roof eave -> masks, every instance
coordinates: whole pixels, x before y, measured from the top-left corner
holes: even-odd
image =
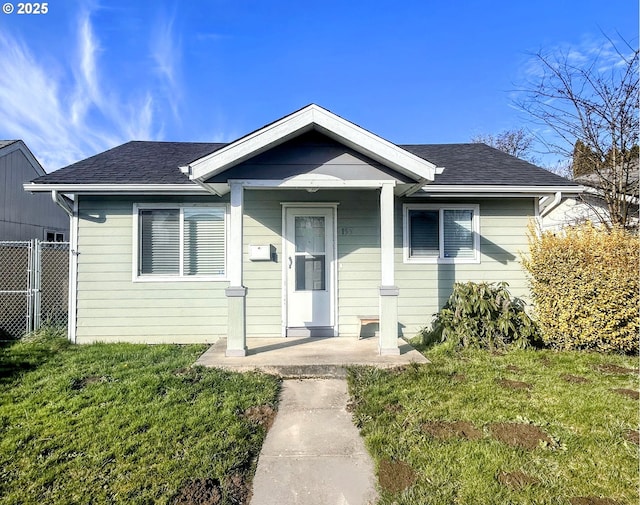
[[[192,194],[199,195],[208,193],[206,189],[196,184],[88,184],[50,183],[46,184],[30,182],[23,185],[23,189],[32,193],[39,192],[50,192],[55,191],[66,194],[99,194],[103,195],[124,194],[141,194],[170,195],[175,194],[188,195]]]
[[[560,192],[564,195],[577,195],[582,193],[585,188],[578,185],[557,186],[551,185],[543,186],[517,185],[428,185],[422,187],[420,191],[414,192],[411,196],[420,197],[445,197],[449,196],[454,197],[503,197],[507,196],[520,197],[539,197]]]

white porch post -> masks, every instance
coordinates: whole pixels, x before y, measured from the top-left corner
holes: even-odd
[[[381,284],[379,292],[380,298],[379,305],[380,309],[379,354],[384,355],[399,355],[398,338],[398,298],[399,290],[395,283],[394,263],[395,259],[394,232],[395,221],[394,216],[394,190],[395,182],[382,183],[380,198],[381,244]]]
[[[226,356],[245,356],[247,351],[246,342],[246,289],[243,285],[243,205],[244,189],[241,183],[232,183],[230,198],[230,225],[228,258],[229,286],[225,292],[228,299],[228,327]]]

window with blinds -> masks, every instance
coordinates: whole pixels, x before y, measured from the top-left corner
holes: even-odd
[[[443,223],[444,233],[443,256],[446,258],[460,258],[473,259],[475,256],[473,230],[473,211],[468,209],[443,209]]]
[[[475,262],[479,260],[478,215],[478,207],[466,208],[456,208],[452,206],[441,206],[427,204],[423,205],[405,205],[405,225],[404,236],[405,260],[419,262]]]
[[[221,207],[183,207],[179,208],[146,208],[138,210],[138,275],[143,276],[205,277],[225,276],[226,231],[225,226],[225,209]]]
[[[410,248],[410,256],[415,257],[438,257],[440,253],[439,250],[439,214],[438,210],[409,210]]]

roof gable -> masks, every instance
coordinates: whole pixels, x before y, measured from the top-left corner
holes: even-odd
[[[275,147],[213,176],[205,181],[208,184],[220,184],[232,180],[283,180],[306,175],[310,177],[327,177],[339,180],[388,180],[403,183],[415,183],[415,180],[389,168],[346,146],[316,131],[312,131],[302,134]]]
[[[307,132],[315,130],[359,153],[416,181],[433,181],[436,173],[436,165],[403,149],[396,145],[314,104],[312,104],[249,134],[206,156],[189,164],[181,169],[188,175],[190,179],[202,183],[243,162]]]

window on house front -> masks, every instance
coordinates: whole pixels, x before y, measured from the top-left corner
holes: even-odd
[[[137,209],[138,237],[138,261],[137,270],[138,276],[151,278],[160,277],[191,278],[198,277],[223,277],[225,273],[226,228],[225,209],[221,207],[185,207],[145,207]]]
[[[463,206],[405,205],[404,210],[404,239],[405,261],[426,263],[433,262],[479,262],[478,206]]]

